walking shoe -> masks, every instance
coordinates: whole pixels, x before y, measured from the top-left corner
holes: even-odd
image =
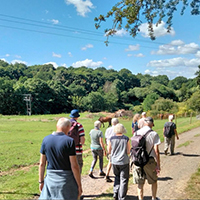
[[[165,149],[164,154],[167,155],[167,151]]]
[[[112,182],[112,181],[109,176],[106,176],[105,178],[106,182]]]
[[[118,200],[118,194],[114,193],[113,196],[114,200]]]
[[[106,175],[103,171],[98,174],[101,176],[105,176]]]
[[[89,173],[89,177],[94,178],[95,178],[93,175],[93,173]]]
[[[161,200],[161,199],[157,197],[154,199],[152,197],[152,200]]]

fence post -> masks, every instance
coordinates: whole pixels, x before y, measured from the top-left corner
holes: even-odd
[[[190,114],[190,125],[192,122],[192,111]]]

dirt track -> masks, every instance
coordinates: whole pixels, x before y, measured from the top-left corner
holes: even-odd
[[[176,140],[176,147],[186,142],[190,142],[189,146],[184,146],[175,149],[175,156],[167,156],[163,154],[163,142],[160,146],[161,158],[161,173],[159,177],[158,185],[158,189],[157,196],[162,199],[182,199],[186,198],[184,191],[188,181],[191,176],[197,169],[199,165],[200,161],[200,127],[191,130],[186,132],[180,135],[179,136],[180,140]],[[105,192],[111,187],[112,189],[113,183],[106,183],[103,178],[98,177],[98,172],[93,174],[96,175],[97,179],[92,179],[87,176],[82,176],[82,180],[83,190],[84,199],[93,199],[98,196],[102,196],[101,200],[102,199],[107,199],[108,197],[112,197],[112,193]],[[129,183],[129,188],[128,193],[127,200],[137,200],[137,186],[132,184],[132,178],[130,178]],[[151,187],[146,182],[144,192],[145,200],[151,199]],[[114,180],[114,176],[112,179]]]

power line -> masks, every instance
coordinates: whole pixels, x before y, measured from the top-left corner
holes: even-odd
[[[75,36],[68,35],[55,33],[48,32],[35,30],[31,29],[19,28],[17,27],[7,26],[0,24],[0,28],[1,27],[7,28],[20,30],[25,31],[40,33],[45,34],[57,36],[67,37],[71,38],[82,39],[86,40],[95,41],[103,43],[105,42],[105,40],[101,40],[97,39],[87,38]],[[126,45],[130,45],[130,43],[123,43],[111,41],[109,41],[109,44],[125,45],[128,46]],[[153,49],[152,48],[151,46],[144,46],[140,45],[140,47],[147,48]]]
[[[16,21],[5,19],[0,18],[1,21],[4,21],[13,23],[22,24],[26,25],[39,27],[44,28],[69,32],[74,32],[78,31],[83,34],[96,36],[99,37],[103,37],[103,35],[94,31],[66,26],[56,24],[56,26],[52,26],[52,24],[46,22],[42,22],[34,20],[23,18],[12,16],[8,15],[0,14],[0,16],[14,19],[21,20],[21,21]],[[105,42],[105,40],[95,39],[90,37],[90,38],[76,36],[63,34],[61,33],[57,33],[42,31],[24,28],[14,27],[12,26],[0,25],[0,27],[8,28],[13,29],[19,30],[32,32],[46,34],[50,35],[66,37],[78,39],[82,39],[86,40],[95,41],[103,43]],[[154,41],[150,41],[134,38],[126,38],[114,37],[116,38],[110,37],[109,42],[110,44],[125,45],[130,45],[130,43],[124,43],[119,42],[111,41],[111,39],[120,40],[132,41],[136,41],[140,42],[153,44],[156,45],[167,45],[166,43],[162,43]],[[148,48],[152,49],[152,46],[144,46],[140,45],[140,47],[144,48]],[[193,48],[199,50],[200,50],[200,48]],[[20,22],[22,21],[26,21],[24,22]],[[27,23],[30,22],[32,23]]]
[[[101,36],[101,37],[104,36],[100,33],[97,33],[97,32],[84,29],[77,28],[71,27],[60,25],[56,24],[58,25],[52,27],[52,24],[46,23],[47,22],[42,22],[34,20],[27,19],[18,17],[12,16],[1,14],[0,15],[1,16],[10,18],[14,18],[16,20],[16,19],[30,22],[37,23],[37,24],[35,24],[24,22],[15,21],[11,20],[4,19],[0,19],[2,21],[6,21],[14,23],[23,24],[34,26],[36,26],[40,27],[53,29],[58,30],[68,31],[72,32],[79,31],[84,34],[90,35]],[[123,38],[117,37],[113,39],[120,40],[122,40],[133,41],[133,40],[146,43],[155,44],[164,45],[164,43],[162,43],[154,41],[148,41],[140,39],[134,38]],[[111,42],[109,43],[113,43],[115,42]],[[149,47],[147,48],[151,48],[153,47]],[[36,25],[39,24],[42,24],[40,25]]]

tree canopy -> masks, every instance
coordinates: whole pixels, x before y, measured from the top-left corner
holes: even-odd
[[[140,30],[140,25],[145,22],[149,23],[148,24],[149,37],[153,40],[155,39],[153,27],[153,23],[160,24],[164,20],[166,21],[167,27],[168,32],[170,32],[174,13],[179,5],[181,6],[180,14],[183,15],[186,7],[190,7],[191,11],[191,15],[200,15],[200,0],[194,0],[190,1],[186,0],[167,0],[169,1],[161,0],[156,0],[152,1],[146,0],[119,0],[106,15],[100,15],[94,19],[96,21],[95,26],[98,29],[103,21],[104,22],[109,18],[113,18],[113,22],[112,26],[104,31],[108,37],[115,34],[117,30],[120,30],[123,26],[129,32],[131,36],[135,37]],[[105,43],[108,44],[108,39]]]
[[[171,80],[165,75],[153,76],[146,74],[132,74],[130,70],[124,68],[119,71],[102,67],[95,69],[84,67],[77,68],[69,67],[70,68],[61,67],[55,68],[51,65],[39,65],[27,66],[21,63],[11,64],[0,60],[0,114],[26,114],[26,102],[23,100],[26,94],[31,95],[32,114],[36,114],[57,113],[70,112],[71,109],[76,108],[82,111],[87,111],[96,112],[104,110],[111,112],[121,109],[128,109],[134,112],[141,111],[150,111],[154,109],[159,113],[163,108],[167,110],[177,110],[176,103],[184,101],[187,105],[186,107],[191,110],[195,110],[194,102],[198,95],[198,86],[200,82],[199,70],[197,73],[197,77],[193,79],[188,79],[184,77],[177,77]]]

